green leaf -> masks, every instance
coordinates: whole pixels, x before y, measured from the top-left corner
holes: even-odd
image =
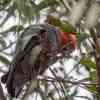
[[[25,19],[32,20],[32,18],[34,15],[36,13],[34,8],[33,8],[31,3],[30,0],[16,0],[15,3],[17,5],[17,9],[21,16],[23,16],[27,18]]]
[[[37,6],[37,10],[39,11],[44,9],[50,6],[56,6],[60,4],[55,0],[44,0],[40,2]]]
[[[33,9],[30,5],[29,7],[28,5],[24,7],[23,14],[27,19],[32,20],[33,16],[36,14],[35,9]]]
[[[12,32],[17,31],[17,32],[21,31],[24,27],[21,25],[15,25],[11,27],[7,30],[5,31],[9,32]]]
[[[96,85],[95,84],[93,85],[87,85],[88,90],[93,93],[96,93],[97,89],[96,91]]]
[[[85,33],[83,33],[77,32],[78,43],[78,47],[80,47],[80,46],[83,41],[89,37],[89,35]]]
[[[90,80],[96,80],[96,70],[92,71],[90,71]]]
[[[6,33],[13,32],[19,32],[25,28],[21,25],[15,25],[13,26],[8,29],[1,32],[0,33],[1,35],[6,36],[8,34]]]
[[[15,3],[17,7],[17,11],[19,12],[21,16],[29,20],[29,21],[33,20],[34,16],[38,16],[37,15],[39,16],[40,11],[51,6],[59,5],[57,4],[59,3],[55,0],[44,0],[39,3],[40,4],[35,4],[35,2],[30,0],[16,0]]]
[[[91,60],[92,59],[88,57],[84,57],[86,58],[81,59],[80,64],[83,64],[81,65],[85,66],[86,69],[90,70],[91,68],[95,70],[96,68],[96,63]]]
[[[3,5],[3,7],[8,5],[11,1],[12,0],[0,0],[0,7],[2,7]]]
[[[2,62],[4,64],[9,64],[10,62],[7,58],[1,55],[0,56],[0,62]]]

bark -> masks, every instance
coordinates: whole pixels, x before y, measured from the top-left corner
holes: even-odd
[[[96,68],[96,81],[97,95],[97,100],[100,100],[100,41],[99,37],[97,37],[96,33],[92,31],[91,35],[92,35],[94,41],[95,49],[95,54]]]
[[[100,100],[100,52],[99,54],[100,50],[98,53],[98,44],[100,44],[100,40],[99,43],[98,41],[96,45],[95,43],[96,47],[96,56],[95,54],[96,58],[95,56],[96,64],[96,80],[97,82],[96,81],[97,85],[96,84],[97,92],[97,100]],[[100,49],[100,46],[99,47]]]

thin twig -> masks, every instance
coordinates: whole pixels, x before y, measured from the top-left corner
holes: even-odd
[[[78,84],[85,85],[96,85],[96,83],[88,83],[80,82],[80,80],[76,81],[67,80],[62,78],[56,78],[50,77],[46,77],[44,78],[39,78],[36,80],[42,81],[55,82],[62,82],[69,83],[75,85],[80,85]]]

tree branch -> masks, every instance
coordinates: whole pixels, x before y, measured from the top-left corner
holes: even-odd
[[[97,34],[93,31],[95,30],[91,30],[91,34],[93,38],[95,45],[95,54],[96,68],[96,81],[97,95],[97,100],[100,100],[100,40],[97,36]]]

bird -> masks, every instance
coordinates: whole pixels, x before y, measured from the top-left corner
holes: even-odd
[[[67,42],[67,44],[70,43],[71,43],[71,45],[74,49],[76,47],[77,41],[79,38],[79,32],[76,32],[76,29],[70,24],[68,24],[70,23],[66,21],[62,21],[59,17],[55,17],[55,16],[49,14],[49,15],[46,16],[45,22],[51,25],[53,25],[60,28],[62,30],[61,34],[63,35],[61,35],[63,39],[61,40],[63,40],[62,43],[63,47],[65,42],[65,47]],[[77,35],[77,39],[76,37]],[[72,42],[69,42],[70,41]]]
[[[15,50],[15,54],[13,58],[13,59],[9,65],[9,70],[6,74],[2,76],[1,81],[2,83],[6,84],[7,90],[11,97],[15,97],[17,98],[20,94],[21,90],[22,90],[24,85],[29,81],[36,79],[38,75],[42,75],[51,64],[55,63],[57,59],[56,58],[58,53],[60,53],[66,46],[68,42],[76,42],[76,37],[70,36],[70,41],[69,41],[69,37],[62,32],[61,29],[53,25],[47,24],[33,24],[35,25],[31,25],[23,31],[17,41],[16,47]],[[74,43],[73,50],[75,49],[76,44]],[[72,44],[73,46],[73,43]]]

